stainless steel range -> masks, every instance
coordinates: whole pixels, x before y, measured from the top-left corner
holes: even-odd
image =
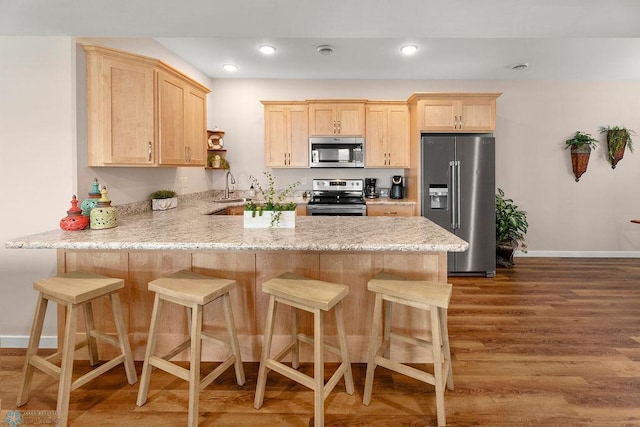
[[[312,197],[308,204],[307,213],[311,216],[366,216],[366,205],[364,195],[364,181],[361,179],[314,179],[312,182]]]

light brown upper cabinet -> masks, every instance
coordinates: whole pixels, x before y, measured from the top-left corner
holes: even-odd
[[[416,93],[409,98],[409,103],[415,106],[419,130],[426,132],[491,132],[495,130],[496,98],[501,95],[497,93]]]
[[[409,114],[408,105],[404,102],[368,102],[366,106],[366,128],[365,139],[366,167],[376,167],[409,168],[409,163],[410,139]]]
[[[308,100],[309,112],[309,136],[331,136],[335,135],[350,136],[364,136],[365,118],[364,109],[365,101],[357,101],[351,100],[347,102],[341,102],[338,100]]]
[[[305,102],[282,102],[262,101],[265,109],[265,166],[279,168],[304,168],[309,167],[309,143],[308,120],[308,108]]]
[[[83,45],[87,58],[88,157],[88,166],[204,166],[206,162],[206,95],[210,90],[159,60],[103,47]]]

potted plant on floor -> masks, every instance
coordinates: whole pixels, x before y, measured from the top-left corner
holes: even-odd
[[[297,182],[291,184],[285,189],[281,191],[276,191],[275,186],[275,179],[271,173],[267,171],[262,173],[267,177],[268,184],[265,190],[258,181],[255,177],[250,176],[251,185],[256,189],[262,200],[259,204],[252,200],[245,205],[244,220],[244,228],[295,228],[295,218],[296,202],[285,200],[290,197],[292,192],[301,183]]]
[[[496,265],[499,267],[513,268],[513,258],[514,252],[520,247],[525,254],[527,247],[524,240],[528,227],[527,216],[526,212],[519,209],[512,199],[505,198],[505,192],[499,188],[496,197]]]
[[[578,131],[576,131],[573,137],[565,141],[566,144],[565,149],[571,149],[571,156],[572,166],[575,177],[575,181],[578,182],[580,177],[586,172],[591,150],[596,148],[598,141],[589,134]]]
[[[636,135],[634,131],[624,127],[614,126],[602,126],[600,129],[600,133],[605,133],[607,138],[608,148],[608,158],[611,164],[612,169],[615,169],[617,164],[623,157],[626,147],[633,153],[632,139],[632,135]]]
[[[171,190],[159,190],[151,193],[150,198],[152,202],[152,210],[157,211],[166,210],[177,207],[177,195],[175,191]]]

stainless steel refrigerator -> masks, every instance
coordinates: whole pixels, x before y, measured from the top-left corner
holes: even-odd
[[[448,270],[450,275],[461,274],[495,276],[495,138],[490,134],[422,134],[422,194],[422,215],[458,236],[469,243],[469,250],[459,253],[448,253]]]

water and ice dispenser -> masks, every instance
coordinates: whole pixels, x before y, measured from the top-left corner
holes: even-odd
[[[443,184],[431,184],[429,187],[430,209],[447,209],[448,205],[448,186]]]

